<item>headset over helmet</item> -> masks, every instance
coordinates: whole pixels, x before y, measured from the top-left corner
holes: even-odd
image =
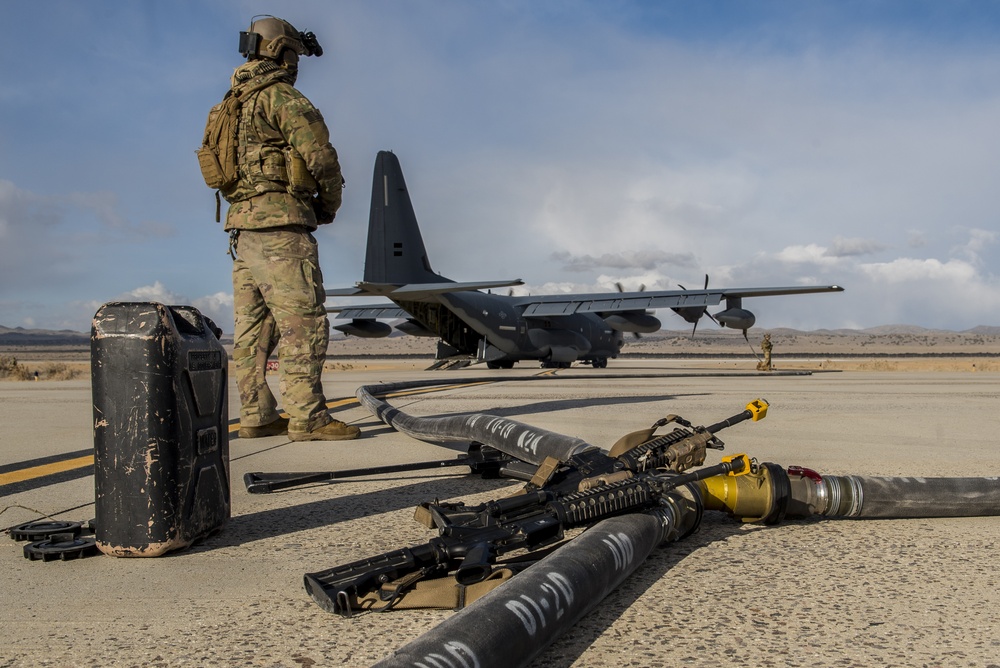
[[[280,63],[287,59],[297,61],[298,55],[315,56],[322,56],[323,50],[312,32],[302,32],[297,30],[288,22],[272,16],[260,16],[253,19],[248,31],[240,33],[239,52],[249,60],[264,58],[276,61]],[[295,54],[294,59],[287,57],[291,54]]]

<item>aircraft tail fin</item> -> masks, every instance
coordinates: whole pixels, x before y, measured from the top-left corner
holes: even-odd
[[[365,283],[402,285],[411,284],[451,282],[432,270],[404,179],[398,158],[390,151],[380,151],[377,156],[374,171],[364,277]]]

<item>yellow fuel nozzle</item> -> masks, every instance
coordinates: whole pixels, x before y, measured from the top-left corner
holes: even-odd
[[[730,470],[726,475],[733,477],[745,475],[751,473],[751,461],[748,455],[744,453],[740,453],[723,457],[721,460],[724,463],[735,462],[739,461],[742,462],[742,468],[738,465],[734,465],[733,470]]]
[[[767,413],[767,410],[769,405],[767,401],[761,398],[758,398],[747,404],[746,408],[751,414],[752,421],[758,421],[764,419]]]
[[[713,434],[714,434],[724,429],[749,419],[754,421],[758,421],[764,418],[767,412],[768,404],[766,400],[758,398],[750,402],[742,412],[727,419],[703,428],[698,428]],[[717,444],[717,449],[722,449],[721,442]]]

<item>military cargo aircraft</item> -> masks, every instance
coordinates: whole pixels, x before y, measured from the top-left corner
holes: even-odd
[[[486,363],[490,368],[511,368],[517,361],[536,360],[546,367],[565,367],[576,361],[601,369],[622,350],[626,332],[638,335],[659,331],[662,322],[649,311],[667,307],[695,326],[705,314],[722,326],[744,331],[755,324],[755,315],[742,307],[742,298],[843,291],[838,285],[729,289],[707,288],[688,290],[519,296],[491,293],[495,290],[521,285],[521,279],[457,282],[432,271],[398,158],[391,152],[381,151],[376,157],[363,281],[350,288],[326,290],[330,297],[385,297],[393,303],[328,307],[338,318],[351,320],[334,328],[346,334],[363,337],[387,337],[393,329],[381,320],[403,319],[395,328],[408,335],[438,337],[438,360],[461,360]],[[707,309],[725,300],[725,309],[711,315]]]

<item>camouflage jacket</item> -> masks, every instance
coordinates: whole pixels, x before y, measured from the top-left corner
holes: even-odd
[[[329,131],[321,114],[308,99],[292,86],[293,76],[269,60],[249,61],[235,70],[232,80],[233,88],[253,85],[268,77],[276,82],[249,96],[241,109],[237,160],[239,176],[237,184],[221,193],[231,205],[227,214],[225,229],[263,229],[297,224],[314,230],[318,224],[330,222],[341,205],[343,182],[338,156],[329,139]]]

